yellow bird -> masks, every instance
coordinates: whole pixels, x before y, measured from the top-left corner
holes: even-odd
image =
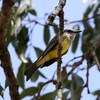
[[[27,77],[27,80],[29,80],[29,79],[34,73],[38,68],[41,68],[45,66],[49,66],[50,65],[56,61],[57,61],[58,55],[57,51],[58,53],[58,35],[56,35],[51,41],[48,45],[47,47],[42,54],[31,66],[26,69],[24,73]],[[71,43],[74,39],[77,33],[82,32],[79,30],[71,29],[67,29],[63,31],[65,32],[60,36],[62,49],[61,51],[61,55],[62,55],[66,54],[69,48]]]

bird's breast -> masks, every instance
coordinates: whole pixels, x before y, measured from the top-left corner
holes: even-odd
[[[69,48],[70,44],[70,40],[66,39],[65,39],[61,42],[62,47],[62,51],[61,54],[64,54]]]

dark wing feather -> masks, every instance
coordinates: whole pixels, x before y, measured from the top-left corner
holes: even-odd
[[[58,36],[56,35],[51,41],[46,48],[42,55],[42,57],[46,55],[47,53],[48,55],[48,51],[49,52],[55,48],[57,46],[58,42]]]

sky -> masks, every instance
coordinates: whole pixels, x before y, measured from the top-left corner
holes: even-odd
[[[65,16],[64,16],[66,20],[73,21],[77,20],[82,19],[83,16],[82,16],[88,6],[91,1],[92,0],[67,0],[66,6],[64,8]],[[33,3],[33,6],[37,12],[37,14],[40,18],[44,18],[43,17],[46,12],[50,14],[53,10],[54,11],[55,6],[58,4],[59,0],[33,0],[32,5]],[[38,25],[34,27],[33,34],[30,36],[31,42],[33,46],[41,48],[43,51],[46,47],[43,41],[43,27],[39,25]],[[100,86],[98,80],[100,76],[100,74],[97,70],[97,69],[96,65],[95,67],[91,68],[89,74],[89,87],[91,92],[95,91],[96,89],[100,89]],[[14,48],[13,49],[11,43],[8,48],[9,51],[11,55],[12,65],[17,67],[15,69],[15,67],[13,68],[15,75],[17,75],[17,71],[19,66],[21,62],[20,61],[16,55]],[[69,49],[68,54],[66,54],[63,58],[63,62],[62,66],[64,65],[70,60],[74,57],[82,55],[82,53],[80,49],[81,47],[81,40],[78,42],[80,42],[77,49],[77,51],[74,55],[71,51],[71,48]],[[38,70],[41,70],[45,75],[46,73],[47,78],[50,79],[52,78],[52,74],[54,73],[56,69],[56,64],[58,63],[55,63],[48,68],[46,67]],[[82,99],[80,100],[95,100],[95,97],[91,95],[87,94],[87,89],[84,89],[83,93],[82,94]],[[3,70],[0,67],[0,74],[1,72],[0,79],[0,84],[4,86],[4,81],[2,81],[6,78],[1,76],[4,76]],[[33,63],[36,59],[37,59],[35,51],[31,48],[31,59]],[[49,84],[46,89],[43,93],[45,93],[51,91],[52,91],[52,89],[56,87],[51,84]],[[7,88],[4,96],[5,98],[5,100],[10,100],[10,98],[8,92],[8,88]],[[37,85],[36,83],[32,83],[29,81],[27,82],[25,82],[26,87],[29,87],[33,85],[35,86]],[[77,73],[84,79],[85,82],[86,75],[85,71]],[[54,33],[51,27],[51,38],[53,38],[55,34]],[[72,28],[73,24],[69,25],[66,25],[65,28]],[[82,67],[86,67],[86,63],[84,60],[84,64],[83,62]],[[42,81],[46,81],[45,79],[41,78],[37,82],[37,83],[42,80]],[[28,98],[24,98],[23,100],[27,100],[30,98],[26,97]],[[83,30],[82,24],[81,26],[81,30]],[[37,35],[39,39],[37,41]],[[0,100],[3,100],[1,97]],[[42,20],[41,21],[42,23]],[[80,34],[81,36],[81,33]],[[21,92],[21,89],[20,90]]]

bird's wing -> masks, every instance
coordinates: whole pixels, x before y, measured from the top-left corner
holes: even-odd
[[[44,57],[47,53],[48,55],[48,51],[49,52],[55,48],[57,46],[58,42],[58,36],[56,35],[47,46],[44,52],[43,51],[42,57]]]

